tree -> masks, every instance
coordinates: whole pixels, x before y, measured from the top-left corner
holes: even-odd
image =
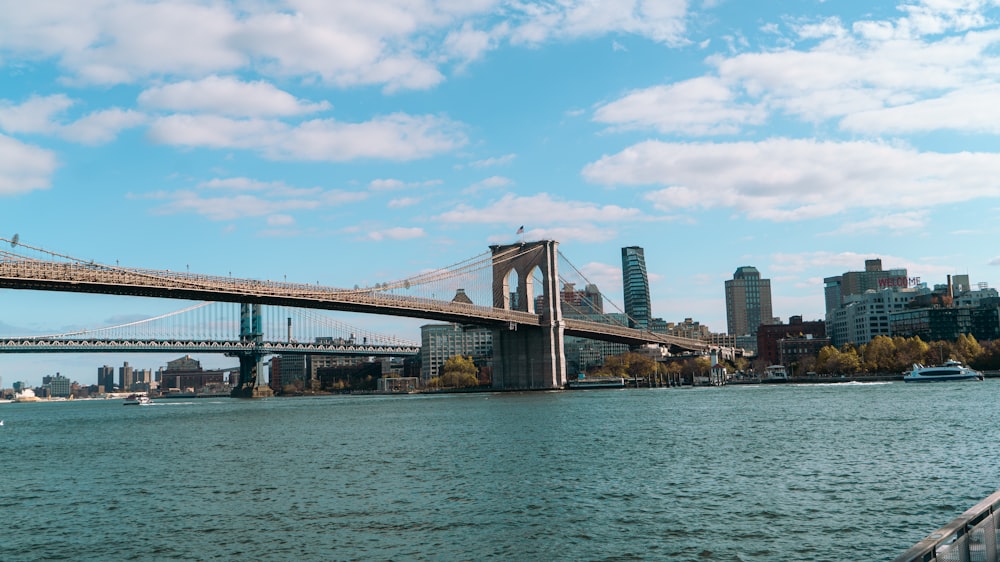
[[[471,358],[457,355],[446,360],[442,368],[442,375],[437,377],[439,386],[447,388],[460,388],[476,386],[479,384],[478,374],[478,370]]]
[[[974,336],[970,334],[960,334],[955,343],[953,349],[955,355],[955,359],[967,364],[973,363],[984,353],[984,349],[978,342]]]
[[[929,345],[916,335],[909,338],[903,338],[897,335],[893,340],[896,351],[896,366],[899,371],[909,370],[914,363],[920,363],[924,362],[929,351]]]
[[[866,372],[888,372],[897,371],[896,367],[895,350],[895,346],[892,339],[886,336],[879,335],[875,337],[867,344],[862,347],[863,367]]]

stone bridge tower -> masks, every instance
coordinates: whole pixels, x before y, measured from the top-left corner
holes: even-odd
[[[508,390],[523,389],[560,389],[566,384],[566,365],[564,349],[564,326],[561,307],[559,279],[557,270],[558,254],[556,241],[539,241],[535,242],[492,246],[494,307],[535,313],[541,315],[541,327],[511,324],[508,328],[495,328],[493,332],[493,388]],[[540,305],[536,310],[535,295],[535,271],[540,272],[542,297]],[[516,274],[517,286],[511,287],[512,272]],[[513,259],[505,259],[513,253]]]

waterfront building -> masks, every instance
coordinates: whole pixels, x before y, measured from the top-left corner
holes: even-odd
[[[914,298],[904,310],[893,312],[890,316],[890,327],[892,334],[907,337],[917,336],[926,341],[955,341],[961,333],[971,335],[978,340],[992,340],[1000,338],[1000,297],[995,290],[981,283],[975,291],[966,289],[959,293],[960,288],[970,287],[967,276],[954,276],[960,279],[959,283],[954,283],[954,277],[945,285],[935,285],[933,292],[925,292]]]
[[[621,355],[628,352],[630,347],[626,344],[566,336],[564,340],[564,352],[566,360],[568,376],[586,372],[590,368],[602,366],[607,357]]]
[[[859,345],[867,343],[877,336],[893,336],[889,319],[892,313],[904,310],[912,300],[922,293],[929,292],[926,288],[911,288],[889,287],[881,290],[869,290],[862,294],[848,295],[841,307],[828,311],[826,319],[826,330],[833,346],[838,347],[848,343]]]
[[[680,323],[667,322],[659,318],[653,318],[651,329],[654,333],[658,333],[680,337],[695,339],[706,340],[711,337],[711,332],[707,325],[703,325],[691,318],[686,318]]]
[[[226,383],[226,376],[229,370],[205,370],[201,367],[200,362],[189,356],[185,356],[167,363],[166,369],[162,370],[160,388],[164,391],[172,390],[181,392],[190,391],[198,392],[209,386],[216,387],[223,387]]]
[[[307,355],[301,354],[288,354],[286,355],[279,355],[272,358],[270,374],[275,385],[281,385],[275,390],[280,391],[285,387],[290,385],[305,388],[306,384],[309,379],[309,372],[307,362]]]
[[[756,336],[759,325],[773,323],[770,279],[762,279],[760,273],[754,266],[741,266],[734,272],[733,279],[725,281],[725,289],[727,320],[727,330],[730,335],[745,335]],[[756,341],[752,345],[756,348]]]
[[[50,397],[69,397],[71,393],[71,381],[67,378],[58,373],[53,376],[44,376],[42,382],[42,387],[45,391],[45,394]]]
[[[760,362],[766,365],[781,364],[787,366],[791,363],[783,362],[780,346],[781,341],[795,339],[821,340],[830,343],[826,335],[826,323],[822,321],[803,321],[802,316],[791,316],[787,324],[781,323],[761,325],[758,330],[756,337],[757,354]]]
[[[622,259],[623,289],[625,313],[628,317],[630,327],[641,329],[649,329],[651,317],[651,304],[648,278],[643,248],[637,246],[623,247],[621,251]]]
[[[906,268],[883,270],[880,258],[865,260],[865,270],[846,272],[838,276],[824,278],[825,288],[824,292],[827,313],[845,305],[849,296],[863,294],[868,291],[875,291],[887,288],[907,288],[918,283],[917,279],[909,279]]]
[[[823,336],[818,337],[812,334],[807,334],[799,336],[786,337],[777,341],[778,355],[778,361],[769,364],[775,364],[797,368],[792,374],[800,376],[806,374],[807,368],[812,370],[816,358],[822,348],[831,345],[831,338]]]
[[[421,377],[424,382],[441,374],[440,370],[448,359],[457,355],[469,357],[479,366],[491,364],[493,347],[493,334],[491,328],[448,323],[446,324],[429,324],[421,326]]]

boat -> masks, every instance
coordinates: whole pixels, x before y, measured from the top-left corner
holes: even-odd
[[[572,389],[585,389],[608,388],[625,388],[625,379],[622,377],[600,377],[588,378],[582,377],[578,379],[567,382],[567,388]]]
[[[789,378],[786,367],[782,365],[771,365],[766,367],[764,375],[761,379],[761,383],[769,383],[788,382]]]
[[[153,404],[152,399],[145,395],[132,395],[127,397],[124,405],[128,406],[133,405],[147,406]]]
[[[941,365],[935,366],[924,366],[920,364],[914,364],[911,370],[905,373],[903,378],[904,382],[934,382],[953,381],[976,380],[982,381],[984,378],[982,373],[966,366],[957,361],[950,360]]]

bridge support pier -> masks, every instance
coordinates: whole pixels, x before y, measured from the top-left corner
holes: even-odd
[[[239,398],[263,398],[273,396],[273,390],[268,386],[261,383],[263,362],[262,364],[263,355],[255,352],[240,353],[238,357],[240,364],[239,382],[231,389],[231,396]]]
[[[231,389],[231,396],[239,398],[260,398],[273,396],[273,391],[266,385],[261,385],[262,361],[264,354],[258,351],[247,351],[236,354],[239,360],[240,366],[239,382]],[[240,338],[242,342],[256,344],[260,344],[263,340],[262,313],[261,314],[262,305],[241,303],[241,315]]]
[[[534,390],[563,388],[566,383],[566,363],[564,349],[564,332],[557,265],[558,260],[557,241],[539,241],[537,242],[492,246],[494,307],[535,313],[541,316],[541,326],[513,326],[509,329],[498,328],[493,330],[493,388],[505,390]],[[536,269],[542,275],[540,309],[536,310],[534,283]],[[510,283],[511,273],[516,273],[518,283],[513,292]]]

